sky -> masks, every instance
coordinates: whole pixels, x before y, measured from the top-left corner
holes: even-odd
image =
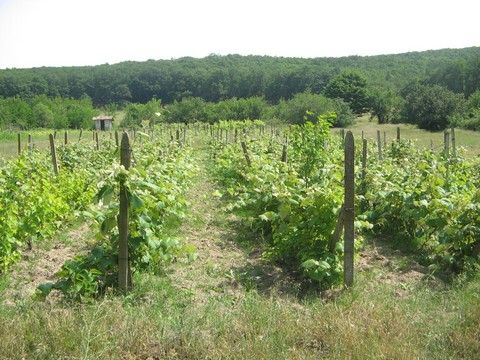
[[[480,31],[477,0],[327,0],[127,0],[0,0],[0,69],[51,66],[79,66],[153,59],[173,59],[188,56],[200,58],[213,54],[263,55],[307,58],[322,57],[361,56],[480,46]]]

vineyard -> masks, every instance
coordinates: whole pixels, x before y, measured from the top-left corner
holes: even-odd
[[[319,116],[316,122],[276,128],[259,121],[222,121],[212,126],[204,123],[162,125],[121,134],[82,133],[76,138],[51,135],[51,150],[19,146],[19,156],[2,162],[0,176],[0,280],[1,333],[6,334],[0,352],[6,358],[174,358],[397,358],[471,358],[480,355],[479,337],[478,278],[480,247],[480,161],[464,155],[464,150],[447,141],[441,151],[418,147],[400,137],[386,141],[355,138],[354,148],[351,133],[330,131],[334,117]],[[35,251],[45,257],[67,230],[78,226],[82,245],[61,262],[54,273],[25,285],[18,279],[32,274],[29,254]],[[352,146],[352,185],[347,187],[347,150]],[[351,271],[352,283],[345,287],[346,272]],[[349,269],[349,254],[353,255],[353,269]],[[128,153],[128,164],[120,158]],[[349,245],[350,232],[355,240]]]

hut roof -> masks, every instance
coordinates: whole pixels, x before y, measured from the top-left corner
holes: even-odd
[[[113,116],[96,116],[98,117],[93,117],[92,119],[93,121],[104,120],[109,120],[114,121]]]

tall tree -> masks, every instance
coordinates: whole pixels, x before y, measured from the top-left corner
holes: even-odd
[[[369,104],[369,97],[367,87],[367,81],[365,77],[356,72],[350,71],[344,71],[339,75],[331,79],[326,86],[324,90],[325,95],[330,98],[338,98],[342,99],[349,104],[351,109],[356,115],[360,115],[368,111],[370,107]]]

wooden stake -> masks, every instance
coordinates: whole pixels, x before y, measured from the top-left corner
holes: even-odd
[[[380,130],[377,130],[377,144],[378,150],[379,160],[383,160],[382,150],[381,135]]]
[[[127,293],[132,284],[130,267],[129,264],[128,241],[129,225],[129,203],[127,189],[125,185],[126,179],[120,179],[120,206],[118,218],[119,242],[119,248],[118,263],[119,267],[118,282],[119,289],[124,293]],[[121,165],[127,170],[129,170],[131,161],[131,151],[132,151],[128,135],[125,131],[122,136],[121,145]]]
[[[21,133],[18,133],[18,155],[22,154],[21,153]]]
[[[365,139],[363,139],[362,144],[363,145],[362,150],[362,171],[361,176],[362,182],[365,178],[366,174],[366,170],[367,152],[367,140]]]
[[[58,169],[57,155],[56,152],[54,135],[50,133],[49,138],[51,150],[52,162],[55,175],[58,175],[59,170]]]
[[[248,152],[246,143],[242,141],[241,144],[243,151],[247,164],[248,167],[251,167],[251,161]]]
[[[445,129],[444,134],[444,151],[447,156],[449,155],[449,144],[450,134],[447,129],[446,131]]]
[[[348,130],[345,141],[345,176],[344,223],[344,286],[348,288],[352,286],[354,281],[354,220],[355,216],[354,212],[355,208],[354,199],[355,195],[354,188],[354,156],[355,148],[353,135],[351,131]]]
[[[456,154],[455,133],[455,132],[454,128],[451,128],[451,140],[452,150],[452,154],[455,158]]]
[[[31,134],[28,134],[28,154],[31,155],[33,147],[32,142],[32,138]]]

